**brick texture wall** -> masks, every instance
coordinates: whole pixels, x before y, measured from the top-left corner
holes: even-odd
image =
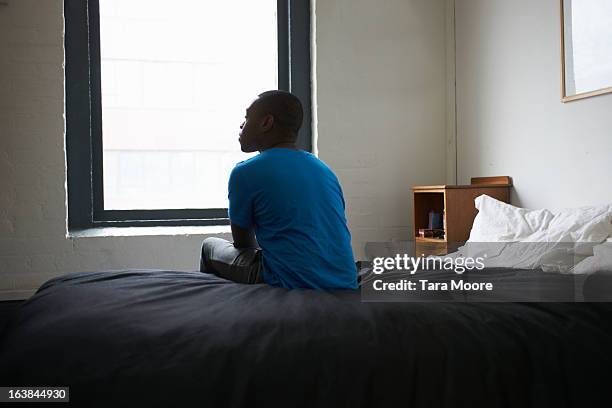
[[[337,173],[343,185],[356,258],[362,257],[364,242],[391,239],[408,239],[411,226],[410,185],[444,182],[445,131],[444,14],[443,1],[417,0],[384,4],[367,0],[319,0],[317,4],[316,91],[319,154]],[[111,269],[144,268],[196,270],[202,234],[178,234],[153,232],[151,236],[119,236],[67,238],[66,217],[66,178],[64,140],[63,2],[59,0],[8,0],[8,5],[0,7],[0,300],[26,297],[48,279],[68,272]]]
[[[446,176],[446,104],[445,1],[417,0],[379,2],[368,0],[324,0],[316,3],[316,53],[317,119],[319,157],[335,169],[342,184],[347,204],[347,214],[356,252],[362,254],[365,243],[371,241],[408,240],[412,237],[412,185],[444,184]]]

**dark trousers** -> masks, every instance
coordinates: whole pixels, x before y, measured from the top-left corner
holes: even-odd
[[[257,248],[237,248],[229,241],[219,238],[212,237],[204,240],[202,244],[200,263],[200,271],[214,274],[225,279],[240,283],[254,284],[255,283],[263,283],[263,275],[261,257],[261,250]]]

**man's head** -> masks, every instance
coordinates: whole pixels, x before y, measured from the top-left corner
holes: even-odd
[[[277,145],[294,145],[303,120],[303,109],[300,100],[294,95],[286,91],[272,90],[260,94],[251,104],[246,111],[245,119],[241,126],[240,137],[241,151],[246,152],[262,151]]]

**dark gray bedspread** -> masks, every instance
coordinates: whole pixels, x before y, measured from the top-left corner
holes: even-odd
[[[257,406],[342,407],[573,407],[609,406],[612,402],[612,304],[599,303],[363,303],[357,291],[320,292],[234,284],[206,274],[165,271],[126,271],[70,274],[49,281],[17,311],[0,342],[0,385],[69,386],[72,406],[150,406],[253,407]]]

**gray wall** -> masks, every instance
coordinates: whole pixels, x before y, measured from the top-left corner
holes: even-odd
[[[560,24],[558,0],[458,0],[456,4],[456,33],[458,176],[460,183],[467,183],[472,176],[509,175],[515,179],[513,203],[528,207],[567,207],[612,202],[612,94],[585,99],[564,104],[560,100]]]
[[[444,184],[446,176],[446,91],[445,2],[441,0],[328,0],[316,2],[316,86],[319,157],[335,169],[341,181],[347,201],[347,213],[355,247],[360,251],[366,241],[406,240],[412,236],[412,184]]]

